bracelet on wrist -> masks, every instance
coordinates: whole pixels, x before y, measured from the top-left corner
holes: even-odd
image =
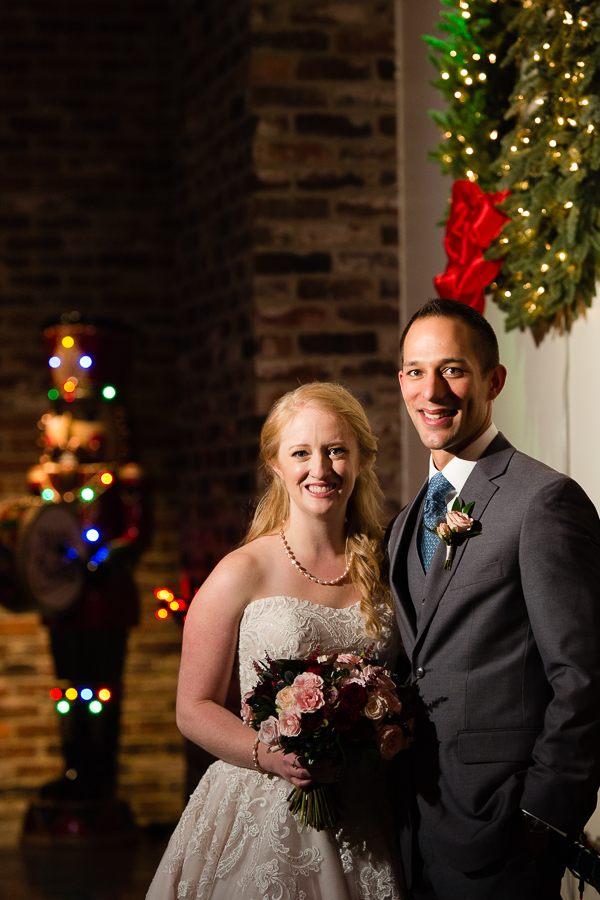
[[[258,757],[258,746],[260,742],[260,738],[257,736],[254,742],[252,752],[254,767],[259,773],[264,774],[268,774],[262,767],[259,762]]]

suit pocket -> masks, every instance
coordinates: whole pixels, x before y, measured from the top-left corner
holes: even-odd
[[[503,565],[501,560],[497,560],[478,567],[475,571],[470,571],[466,572],[458,568],[456,577],[452,584],[452,590],[461,590],[470,585],[495,579],[502,577],[503,571]]]
[[[533,748],[539,732],[537,729],[491,729],[487,730],[465,731],[458,733],[458,758],[465,764],[504,762],[521,762],[526,763],[530,761]]]

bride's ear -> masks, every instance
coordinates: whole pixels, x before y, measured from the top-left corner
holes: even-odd
[[[268,462],[267,465],[274,473],[280,477],[282,477],[282,472],[280,468],[272,462]]]

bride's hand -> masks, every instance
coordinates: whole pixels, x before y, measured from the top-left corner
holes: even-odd
[[[263,745],[259,743],[259,764],[267,771],[280,776],[294,786],[305,789],[311,786],[315,780],[314,776],[306,765],[305,759],[294,753],[285,754],[281,751],[271,752]]]

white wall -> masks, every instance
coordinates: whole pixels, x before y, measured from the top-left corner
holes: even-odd
[[[600,361],[600,300],[590,311],[587,318],[576,321],[570,335],[548,334],[539,347],[535,346],[531,333],[512,332],[507,334],[504,330],[504,316],[494,304],[487,302],[486,315],[498,334],[502,361],[507,367],[509,375],[505,389],[496,402],[494,418],[498,426],[518,448],[560,471],[570,475],[582,485],[595,504],[600,509],[600,469],[594,449],[600,445],[600,420],[598,399],[590,383],[595,361]]]

